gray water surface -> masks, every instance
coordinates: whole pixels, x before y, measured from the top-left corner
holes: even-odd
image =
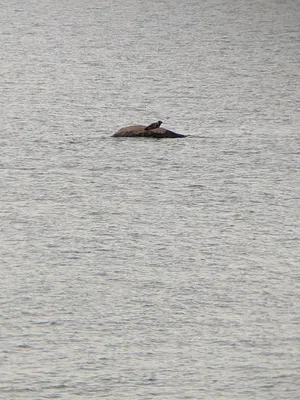
[[[27,1],[14,0],[2,6],[0,13],[1,68],[0,73],[0,133],[1,137],[0,176],[0,251],[1,307],[0,398],[4,400],[77,399],[215,399],[298,399],[300,395],[300,273],[300,161],[299,115],[300,3],[296,1],[262,1],[245,2],[226,0],[176,2],[167,0],[149,2],[131,1]],[[149,124],[160,118],[165,128],[190,135],[183,139],[119,139],[110,137],[120,127],[132,124]]]

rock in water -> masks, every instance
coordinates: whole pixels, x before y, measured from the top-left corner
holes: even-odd
[[[186,137],[186,135],[180,134],[174,132],[161,127],[149,130],[144,129],[148,126],[142,125],[136,125],[134,126],[130,126],[119,129],[116,133],[111,136],[116,137],[142,137],[165,138],[179,138]]]

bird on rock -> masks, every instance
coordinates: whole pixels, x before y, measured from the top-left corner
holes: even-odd
[[[158,128],[159,128],[162,123],[162,121],[158,121],[158,122],[153,123],[146,127],[145,130],[152,130]]]

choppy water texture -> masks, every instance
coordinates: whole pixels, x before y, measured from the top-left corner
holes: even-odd
[[[13,0],[2,5],[0,13],[1,69],[0,123],[1,139],[0,173],[1,231],[1,351],[0,398],[5,400],[76,399],[239,399],[300,399],[299,277],[300,255],[300,156],[299,121],[300,3],[296,1],[168,1],[101,1]],[[190,135],[184,139],[117,139],[110,136],[120,127],[131,124],[148,124],[159,119],[163,120],[165,128]]]

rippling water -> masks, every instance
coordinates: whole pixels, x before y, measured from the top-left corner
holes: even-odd
[[[0,15],[1,47],[0,113],[1,145],[0,169],[1,209],[0,273],[1,281],[1,374],[0,398],[6,400],[75,399],[296,399],[300,397],[299,270],[300,211],[299,66],[300,58],[299,1],[255,1],[250,3],[227,0],[177,2],[164,0],[150,2],[132,1],[27,1],[14,0],[2,7]],[[147,124],[162,119],[166,128],[190,135],[184,139],[119,139],[110,137],[120,127],[131,124]]]

